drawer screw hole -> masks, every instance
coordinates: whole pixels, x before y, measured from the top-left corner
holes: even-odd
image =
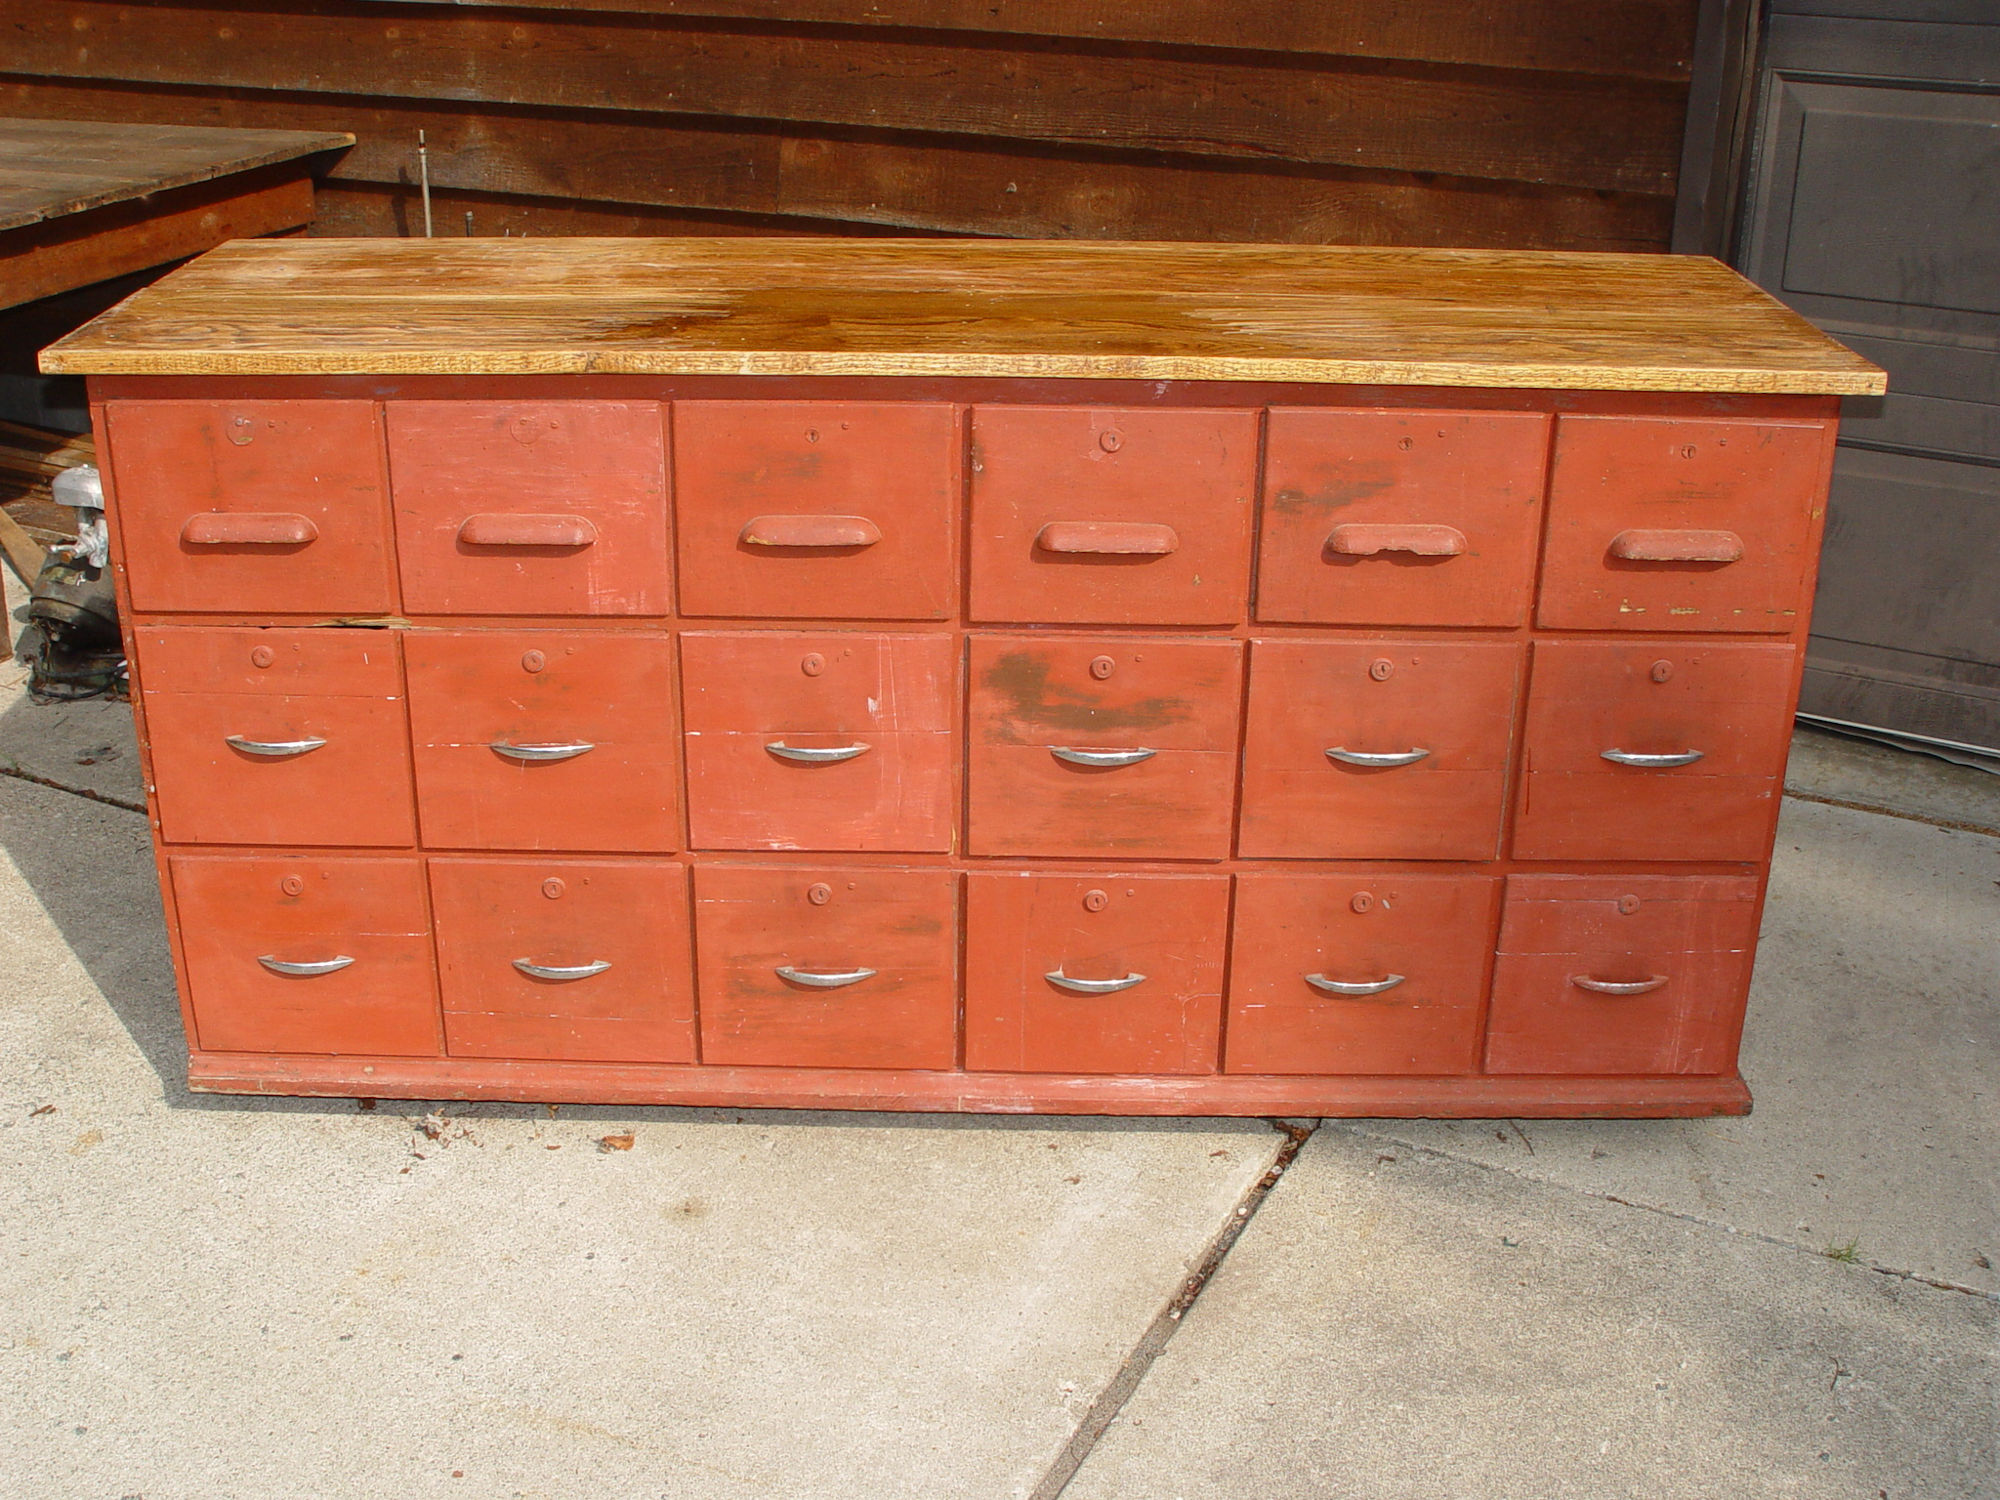
[[[305,887],[305,883],[301,877],[295,874],[283,877],[280,883],[281,890],[285,895],[295,897],[301,895]]]
[[[1652,681],[1656,683],[1664,683],[1670,680],[1674,672],[1673,662],[1666,660],[1659,660],[1652,664],[1649,674]]]
[[[1406,436],[1399,439],[1398,446],[1401,451],[1408,451],[1414,447],[1414,439],[1410,437]]]
[[[825,667],[825,660],[821,653],[809,653],[802,658],[801,668],[804,674],[810,677],[821,675]]]
[[[807,890],[808,900],[815,905],[826,905],[832,898],[833,893],[830,885],[823,883],[813,883]]]
[[[1640,909],[1641,901],[1636,895],[1628,894],[1620,897],[1617,902],[1617,910],[1624,915],[1630,915],[1635,913]]]
[[[1371,679],[1378,681],[1384,681],[1391,677],[1394,671],[1394,664],[1390,659],[1380,658],[1372,661],[1368,669]]]
[[[1111,676],[1115,670],[1115,663],[1112,657],[1106,656],[1099,656],[1092,659],[1089,665],[1089,669],[1093,679],[1104,680]]]
[[[275,662],[275,653],[269,646],[259,646],[254,648],[250,654],[251,661],[254,666],[261,669],[270,667]]]
[[[524,670],[531,673],[538,673],[546,667],[546,658],[543,652],[536,650],[529,650],[522,655],[521,662]]]
[[[818,429],[814,428],[808,428],[805,433],[806,440],[810,443],[816,443],[820,441],[820,433]]]
[[[1109,900],[1107,892],[1097,889],[1093,889],[1086,892],[1083,899],[1083,904],[1087,911],[1096,912],[1104,910],[1108,904]]]
[[[245,416],[236,416],[231,422],[227,432],[228,439],[237,446],[248,445],[253,439],[253,420]]]
[[[1376,899],[1372,893],[1365,891],[1354,893],[1350,900],[1350,907],[1356,914],[1364,914],[1370,911],[1374,907]]]
[[[561,898],[566,892],[565,882],[559,878],[551,877],[544,880],[541,884],[542,894],[547,898],[553,900]]]
[[[1100,448],[1107,453],[1116,453],[1122,446],[1122,434],[1116,430],[1105,430],[1099,434],[1098,441]]]
[[[1680,456],[1684,459],[1690,460],[1694,459],[1697,455],[1698,450],[1695,444],[1689,444],[1683,446],[1680,450]]]

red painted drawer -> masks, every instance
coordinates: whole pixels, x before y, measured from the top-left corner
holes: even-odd
[[[1786,713],[1794,680],[1794,650],[1789,645],[1543,640],[1533,647],[1521,796],[1512,848],[1516,858],[1762,860],[1768,853],[1773,801],[1779,792],[1791,726]],[[1672,764],[1699,751],[1699,759]]]
[[[677,864],[533,859],[487,860],[435,859],[428,863],[448,1052],[453,1056],[613,1062],[684,1063],[694,1061],[694,1000],[687,872]]]
[[[416,859],[348,858],[303,854],[257,857],[175,854],[168,859],[185,960],[182,979],[194,1010],[198,1047],[211,1051],[396,1056],[438,1056],[441,1042],[421,865]],[[302,972],[280,973],[273,965],[297,966]]]
[[[956,607],[955,539],[964,451],[962,408],[942,403],[695,401],[674,404],[674,465],[679,537],[682,613],[707,616],[908,619],[948,619]]]
[[[1239,851],[1244,857],[1489,859],[1498,850],[1523,649],[1512,642],[1258,641],[1252,646]]]
[[[1243,619],[1247,600],[1251,509],[1257,459],[1258,421],[1255,412],[1199,409],[1146,410],[986,405],[973,411],[971,617],[984,621],[1223,624]]]
[[[966,1067],[974,1071],[1173,1074],[1205,1074],[1217,1071],[1229,888],[1227,876],[1129,875],[1113,871],[1076,876],[1032,873],[978,873],[968,876],[966,974]]]
[[[958,714],[958,641],[950,636],[743,633],[683,635],[681,644],[691,842],[696,848],[945,851],[952,847],[955,801],[952,724]]]
[[[1757,881],[1751,877],[1561,876],[1509,876],[1489,1024],[1486,1068],[1502,1074],[1715,1074],[1733,1071],[1757,934]]]
[[[974,635],[969,647],[968,850],[975,855],[1114,853],[1131,857],[1221,859],[1229,854],[1236,770],[1242,648],[1234,641],[1147,641]]]
[[[670,610],[665,434],[662,408],[651,402],[410,402],[392,402],[387,409],[388,443],[404,604],[410,613],[656,615]]]
[[[1538,621],[1544,627],[1586,629],[1790,632],[1809,603],[1805,590],[1813,523],[1822,507],[1833,436],[1832,423],[1564,415],[1558,423]]]
[[[665,851],[679,847],[677,732],[671,642],[663,635],[527,630],[407,633],[405,648],[420,821],[425,844],[434,848]]]
[[[1500,881],[1480,876],[1375,873],[1322,876],[1254,873],[1238,877],[1233,929],[1226,1072],[1269,1074],[1461,1074],[1479,1070],[1481,1012],[1500,896]]]
[[[140,629],[134,634],[162,833],[168,842],[309,845],[409,845],[415,841],[415,811],[397,632],[353,629]]]
[[[957,1027],[957,874],[946,870],[887,870],[878,868],[705,866],[694,871],[702,1060],[708,1063],[947,1070],[954,1065]]]
[[[140,610],[274,613],[383,614],[394,608],[393,570],[380,421],[375,404],[366,400],[240,401],[116,401],[106,406],[106,437],[133,606]]]
[[[1268,414],[1257,611],[1262,621],[1412,625],[1515,625],[1525,621],[1533,577],[1551,418],[1542,413],[1276,408]]]

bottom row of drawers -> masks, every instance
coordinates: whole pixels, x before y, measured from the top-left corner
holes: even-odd
[[[212,1051],[933,1070],[968,1070],[1068,1074],[1699,1074],[1730,1070],[1756,932],[1757,882],[1748,876],[1532,875],[1253,872],[1236,875],[808,867],[526,858],[375,858],[177,854],[169,862],[199,1047]]]

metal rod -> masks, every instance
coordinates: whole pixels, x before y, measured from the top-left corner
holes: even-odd
[[[429,238],[433,237],[432,212],[428,174],[428,155],[425,130],[419,129],[419,152],[420,188],[422,201],[424,225],[424,237]]]

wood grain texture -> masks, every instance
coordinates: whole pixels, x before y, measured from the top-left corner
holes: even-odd
[[[582,240],[557,241],[307,241],[233,244],[200,258],[43,353],[44,371],[94,374],[531,374],[535,373],[976,375],[1821,394],[1880,393],[1882,373],[1722,266],[1708,259],[1544,253],[1061,242]]]

